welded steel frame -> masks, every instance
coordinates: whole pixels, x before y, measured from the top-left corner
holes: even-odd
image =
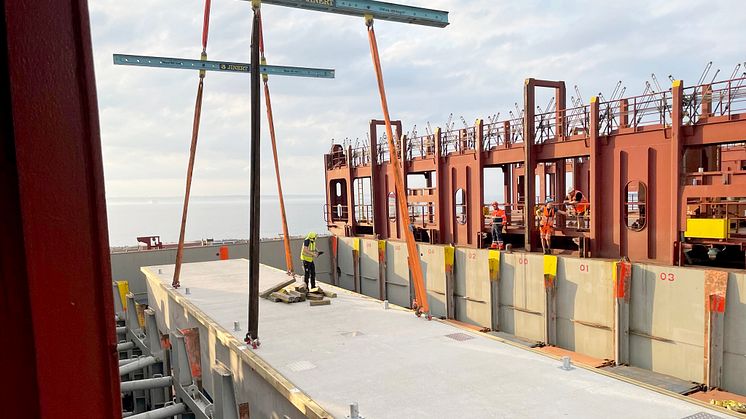
[[[695,159],[687,156],[703,146],[743,142],[746,136],[746,84],[741,78],[698,86],[685,86],[682,81],[675,81],[669,91],[602,102],[597,96],[580,108],[566,109],[565,82],[527,79],[524,85],[524,113],[522,118],[486,124],[479,119],[472,127],[447,131],[440,130],[415,138],[399,137],[399,150],[405,175],[429,173],[434,178],[435,186],[426,190],[408,189],[408,203],[423,202],[434,209],[434,216],[413,226],[427,231],[430,242],[471,247],[482,246],[480,235],[489,230],[482,213],[484,188],[504,188],[509,213],[514,212],[507,234],[521,238],[527,249],[534,250],[538,241],[538,225],[530,208],[547,198],[546,189],[552,189],[555,199],[564,197],[566,173],[572,169],[576,185],[588,198],[592,214],[582,230],[569,228],[560,216],[556,236],[578,238],[586,244],[584,256],[611,258],[626,256],[633,260],[680,265],[682,248],[687,245],[683,239],[687,216],[687,199],[743,196],[746,189],[746,170],[737,165],[714,172],[697,172]],[[389,163],[379,155],[381,150],[376,141],[378,121],[370,121],[371,144],[361,151],[336,145],[335,152],[324,155],[327,203],[324,213],[330,232],[336,235],[402,239],[397,217],[390,217],[388,206],[393,184],[386,176]],[[641,231],[628,230],[623,219],[624,192],[627,182],[642,181],[648,187],[647,226]],[[355,179],[368,176],[372,179],[373,234],[360,234],[354,218],[355,197],[352,189]],[[536,88],[553,88],[557,105],[554,111],[536,115]],[[506,180],[505,185],[484,185],[484,168],[503,167]],[[460,224],[455,215],[455,192],[460,189],[466,191],[465,216]],[[346,206],[346,217],[332,217],[332,204]],[[342,196],[336,196],[333,184],[342,180],[347,187]],[[733,238],[722,244],[744,246],[744,239]],[[541,177],[536,185],[533,176],[525,176],[527,169]],[[551,184],[545,184],[545,175],[549,175]],[[731,158],[738,161],[737,149]],[[351,158],[360,154],[367,158]]]

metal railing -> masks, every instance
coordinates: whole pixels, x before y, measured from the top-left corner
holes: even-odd
[[[505,211],[507,220],[502,223],[507,227],[520,228],[524,226],[524,216],[523,212],[524,204],[517,204],[497,203]],[[492,217],[490,214],[492,210],[492,203],[486,203],[481,207],[483,208],[484,222],[485,227],[491,229],[493,224]]]
[[[373,206],[370,204],[355,204],[354,207],[354,216],[356,223],[361,224],[372,224],[374,220],[373,213]]]
[[[692,125],[698,123],[702,117],[725,116],[746,112],[746,78],[745,77],[685,88],[683,96],[683,121],[685,125]]]
[[[407,150],[406,155],[408,160],[411,160],[415,158],[421,158],[430,157],[435,154],[435,134],[414,137],[410,139],[406,139]]]
[[[511,144],[522,143],[524,142],[523,124],[524,125],[522,118],[517,118],[510,120],[510,131],[509,136]]]
[[[408,204],[409,218],[410,223],[422,227],[436,224],[435,209],[435,203],[423,202],[425,203],[412,203]]]
[[[323,204],[323,219],[328,223],[344,221],[345,223],[348,219],[348,206],[339,204],[335,205]]]
[[[451,153],[459,151],[460,134],[460,130],[451,130],[449,131],[442,131],[441,138],[441,155],[446,156]]]
[[[649,125],[660,125],[667,126],[671,124],[672,106],[672,94],[670,90],[662,92],[651,93],[619,100],[604,102],[599,103],[599,120],[598,125],[599,135],[609,135],[616,130],[629,127],[636,128]]]
[[[483,124],[483,140],[482,149],[488,151],[495,148],[502,147],[508,142],[510,133],[506,131],[504,122],[494,122],[494,123]]]
[[[369,147],[360,147],[356,148],[353,148],[351,152],[351,163],[352,167],[358,167],[370,165],[371,161],[371,156]]]
[[[562,124],[564,137],[582,136],[584,138],[588,138],[589,134],[590,118],[590,105],[583,105],[583,106],[561,110],[560,111],[560,120]]]
[[[746,182],[734,182],[734,177],[741,179],[746,178],[746,170],[738,170],[734,171],[723,171],[701,172],[691,172],[685,174],[685,185],[725,185],[737,183],[746,183]]]
[[[695,207],[699,207],[695,210],[687,211],[687,219],[725,219],[728,226],[728,239],[746,239],[746,201],[728,201],[726,202],[703,202],[687,203],[687,208]]]

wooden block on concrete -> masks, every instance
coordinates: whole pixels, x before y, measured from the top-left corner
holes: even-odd
[[[308,290],[305,284],[303,284],[295,286],[295,290],[298,292],[305,294]]]
[[[272,292],[274,293],[270,294],[270,298],[274,298],[287,304],[289,304],[295,302],[294,298],[288,295],[284,294],[280,292]]]
[[[331,298],[336,298],[337,296],[338,295],[334,292],[328,291],[323,291],[323,293],[326,297]]]
[[[324,295],[310,293],[306,296],[308,300],[319,301],[324,299]]]
[[[268,298],[272,293],[277,292],[290,285],[296,282],[293,278],[289,280],[275,285],[271,287],[260,293],[260,297],[263,298]]]
[[[311,300],[310,302],[309,300],[310,306],[317,306],[330,305],[331,301],[329,300]]]
[[[294,298],[299,302],[305,301],[306,300],[306,296],[305,295],[293,290],[287,290],[287,294],[292,297]]]

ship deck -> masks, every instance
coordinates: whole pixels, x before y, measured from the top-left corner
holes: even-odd
[[[703,412],[719,417],[724,415],[699,404],[579,366],[565,371],[557,359],[440,321],[428,321],[392,305],[384,309],[382,302],[323,284],[324,288],[339,293],[328,306],[311,307],[308,303],[283,304],[261,299],[259,331],[261,348],[253,352],[285,379],[334,417],[344,418],[349,412],[349,403],[359,402],[360,414],[366,418],[539,417],[607,418],[618,417],[643,418],[682,418]],[[181,276],[182,288],[175,290],[170,287],[173,265],[142,268],[148,279],[149,295],[168,293],[170,299],[200,313],[193,313],[208,319],[241,342],[245,333],[247,306],[247,260],[237,260],[183,264]],[[288,278],[281,271],[262,265],[260,269],[260,290],[265,289]],[[243,330],[232,333],[234,321],[239,321]]]

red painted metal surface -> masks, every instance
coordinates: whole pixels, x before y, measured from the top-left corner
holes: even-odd
[[[2,344],[5,369],[2,378],[12,385],[2,392],[4,417],[68,418],[72,414],[81,417],[119,417],[121,413],[110,265],[102,162],[87,3],[81,0],[65,2],[3,2],[5,38],[2,70],[3,100],[1,193],[4,219],[1,246],[3,327],[9,327],[11,339]]]
[[[583,192],[591,212],[582,217],[559,216],[555,237],[568,250],[579,250],[569,238],[587,239],[589,256],[677,264],[690,244],[713,245],[694,239],[681,243],[687,220],[696,207],[700,217],[717,217],[718,212],[728,212],[732,231],[728,239],[716,245],[746,245],[746,203],[739,203],[732,198],[746,198],[746,88],[741,86],[746,80],[738,79],[691,87],[678,81],[667,91],[603,102],[593,97],[589,105],[565,109],[565,84],[561,81],[527,79],[524,88],[524,116],[486,124],[479,120],[472,127],[435,132],[413,138],[397,135],[411,221],[418,241],[480,247],[492,227],[483,214],[485,189],[492,195],[501,189],[508,218],[507,235],[516,247],[535,248],[539,238],[534,213],[536,206],[551,197],[555,202],[565,200],[565,192],[571,186]],[[377,139],[380,121],[370,121],[370,146],[355,149],[337,144],[325,157],[327,190],[326,220],[330,231],[335,235],[393,239],[402,239],[401,222],[394,210],[398,199],[389,172],[388,148]],[[536,113],[536,88],[552,89],[557,107],[553,112]],[[353,184],[362,178],[371,177],[371,202],[360,202]],[[485,183],[484,170],[490,168],[500,169],[506,181],[502,185]],[[426,188],[409,188],[407,176],[424,175]],[[643,206],[628,203],[629,198],[644,199]],[[572,173],[573,185],[565,184],[568,173]],[[362,208],[373,217],[360,217]],[[401,133],[401,120],[396,129]]]

